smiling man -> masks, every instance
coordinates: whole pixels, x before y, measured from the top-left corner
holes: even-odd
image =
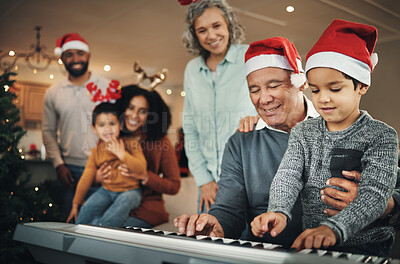
[[[277,171],[288,145],[289,133],[296,124],[308,118],[316,118],[318,114],[313,105],[304,95],[306,81],[299,54],[294,45],[285,38],[277,37],[252,43],[246,53],[245,58],[247,81],[251,100],[260,117],[254,131],[247,133],[237,132],[231,137],[226,145],[222,162],[220,178],[215,203],[207,214],[182,215],[174,219],[174,223],[179,232],[189,235],[198,234],[256,241],[260,241],[283,245],[289,248],[302,230],[301,218],[302,212],[301,205],[298,199],[291,212],[293,217],[284,231],[274,238],[268,232],[261,237],[256,237],[250,232],[242,233],[247,225],[261,212],[268,208],[271,183]],[[323,213],[329,216],[336,214],[354,200],[357,195],[357,183],[340,178],[331,178],[328,184],[340,187],[349,192],[344,192],[328,187],[321,190],[321,200],[327,204]],[[391,198],[385,215],[394,208],[394,200]],[[341,172],[345,175],[360,176],[353,172]]]
[[[88,43],[77,33],[68,33],[57,40],[55,52],[61,59],[68,73],[68,77],[58,83],[51,86],[45,93],[42,121],[42,133],[43,139],[48,155],[52,160],[53,164],[57,171],[58,178],[65,188],[64,204],[61,209],[64,214],[68,215],[77,183],[83,171],[91,149],[96,146],[97,138],[91,127],[91,114],[95,104],[88,95],[86,84],[92,82],[100,88],[106,89],[110,81],[94,74],[88,71],[89,60],[91,56]],[[105,95],[105,90],[101,92]]]

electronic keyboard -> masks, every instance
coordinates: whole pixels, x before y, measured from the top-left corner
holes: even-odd
[[[227,263],[321,263],[334,264],[359,263],[400,264],[400,260],[380,257],[322,250],[303,250],[299,252],[282,248],[280,245],[223,238],[217,238],[205,236],[196,236],[188,237],[184,234],[165,231],[133,227],[121,228],[110,228],[86,225],[79,225],[56,222],[38,222],[34,223],[17,224],[13,239],[26,244],[33,257],[40,263],[79,263],[86,264],[123,263],[196,264]]]

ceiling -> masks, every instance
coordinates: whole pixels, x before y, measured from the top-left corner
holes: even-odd
[[[47,53],[53,54],[56,39],[68,32],[78,32],[86,39],[90,46],[92,56],[89,67],[93,71],[107,77],[121,80],[123,85],[137,81],[132,70],[134,61],[138,61],[148,74],[153,74],[166,67],[170,72],[164,85],[181,90],[184,67],[191,58],[181,43],[181,36],[184,29],[184,20],[187,6],[182,6],[175,0],[70,0],[66,1],[56,0],[0,0],[0,50],[7,52],[12,49],[18,52],[28,52],[31,44],[35,42],[34,26],[42,26],[41,43],[47,47]],[[294,42],[303,58],[325,28],[332,20],[337,18],[374,25],[378,28],[379,36],[378,44],[400,39],[400,0],[228,0],[245,28],[247,43],[279,35],[287,38]],[[64,74],[55,64],[45,72],[34,73],[19,60],[18,79],[50,83],[57,82]],[[284,11],[287,5],[293,5],[295,10],[292,14]],[[107,64],[111,66],[111,71],[104,72],[103,67]],[[55,79],[49,80],[49,73],[54,73]]]

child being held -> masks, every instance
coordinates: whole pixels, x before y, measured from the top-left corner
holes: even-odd
[[[305,120],[292,129],[287,150],[272,183],[269,201],[268,212],[257,216],[251,224],[253,234],[261,237],[267,232],[276,237],[286,226],[287,220],[291,218],[290,210],[300,194],[303,210],[303,231],[291,246],[299,250],[306,248],[321,248],[361,254],[378,255],[388,255],[394,239],[394,229],[377,221],[387,206],[396,182],[398,154],[398,138],[395,130],[383,122],[375,120],[365,111],[359,109],[360,99],[368,90],[370,83],[370,75],[374,66],[372,53],[377,39],[377,29],[371,26],[340,20],[334,20],[325,31],[318,41],[307,55],[306,64],[306,72],[312,95],[312,102],[321,117]],[[329,185],[328,179],[341,176],[341,169],[362,171],[356,199],[334,216],[329,217],[323,213],[326,206],[320,199],[320,190]]]
[[[140,183],[137,179],[124,176],[119,172],[118,167],[122,163],[126,164],[131,171],[140,174],[146,172],[147,166],[146,160],[139,144],[138,139],[131,137],[119,138],[120,130],[118,109],[116,105],[111,103],[101,103],[94,108],[92,116],[92,122],[93,128],[99,139],[97,146],[92,150],[84,171],[78,183],[73,202],[71,211],[67,221],[68,223],[73,217],[76,221],[76,224],[88,224],[111,227],[120,227],[128,217],[130,210],[139,206],[141,200],[141,194]],[[101,187],[84,203],[84,197],[95,179],[97,169],[105,162],[111,167],[110,176],[103,182]],[[78,207],[83,204],[78,215]]]

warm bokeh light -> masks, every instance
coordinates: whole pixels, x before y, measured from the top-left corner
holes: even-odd
[[[286,9],[286,11],[290,13],[293,12],[294,12],[294,7],[292,6],[287,6]]]

